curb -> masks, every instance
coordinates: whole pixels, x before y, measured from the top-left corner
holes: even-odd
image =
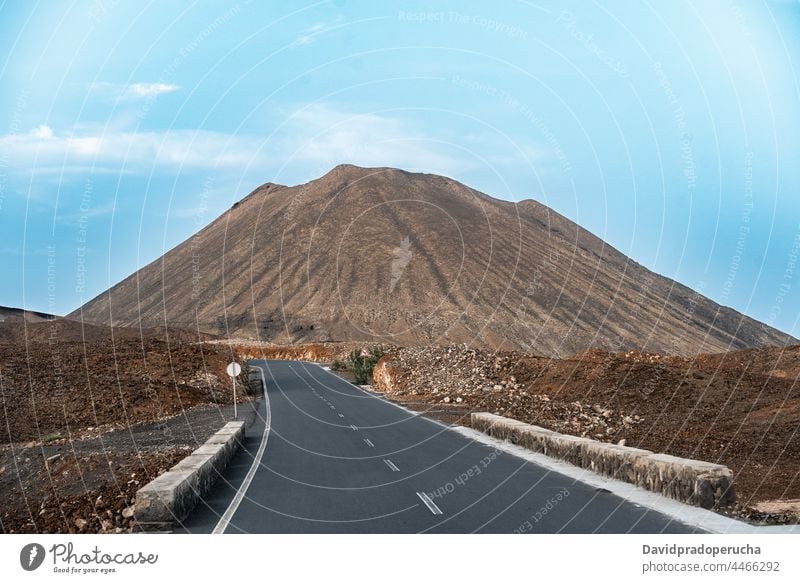
[[[732,471],[726,466],[651,452],[647,450],[600,442],[595,440],[562,434],[543,428],[489,413],[471,413],[471,426],[491,436],[509,441],[530,450],[565,461],[598,474],[626,482],[687,504],[707,509],[735,502]]]
[[[171,530],[175,524],[185,519],[200,500],[211,488],[240,447],[244,438],[245,421],[231,421],[213,435],[202,445],[168,471],[153,480],[137,491],[134,511],[135,531],[160,531]]]

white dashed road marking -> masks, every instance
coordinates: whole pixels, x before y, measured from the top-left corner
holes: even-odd
[[[398,467],[390,460],[389,459],[385,459],[383,460],[390,469],[395,472],[399,472],[400,471]]]
[[[435,515],[441,515],[442,513],[441,509],[436,505],[426,493],[422,492],[417,492],[417,496],[421,499],[428,509]]]

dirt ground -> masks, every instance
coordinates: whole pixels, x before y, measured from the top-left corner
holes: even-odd
[[[163,448],[155,451],[142,451],[139,455],[121,454],[115,452],[74,454],[71,450],[46,463],[42,453],[27,450],[15,451],[13,462],[19,471],[6,471],[10,478],[0,477],[2,482],[11,481],[17,482],[13,488],[3,488],[1,525],[3,533],[69,533],[130,532],[132,525],[132,509],[125,511],[133,505],[136,491],[151,479],[167,470],[187,455],[190,450]],[[3,453],[3,463],[9,464],[8,455]]]
[[[254,340],[232,339],[234,340],[210,340],[205,344],[230,347],[236,351],[240,358],[247,359],[302,360],[313,362],[331,363],[336,361],[346,362],[350,353],[355,350],[360,350],[367,346],[381,346],[386,351],[397,349],[397,346],[388,344],[377,344],[361,342],[340,342],[310,343],[290,345],[282,345]]]
[[[202,403],[231,403],[233,398],[231,381],[224,371],[231,358],[229,351],[222,347],[190,343],[173,343],[155,337],[146,339],[96,340],[91,342],[19,343],[0,343],[0,395],[3,407],[0,422],[1,443],[25,441],[49,442],[85,436],[96,429],[154,421]]]
[[[20,341],[17,332],[6,334],[15,341],[0,341],[0,395],[2,399],[0,454],[0,523],[3,532],[127,532],[130,528],[130,503],[137,489],[198,446],[228,418],[233,391],[223,369],[235,353],[239,361],[249,358],[301,359],[320,362],[345,361],[348,353],[364,343],[320,343],[287,347],[254,342],[195,341],[164,330],[111,335],[102,329],[94,329],[79,342],[73,325],[60,329],[45,321]],[[763,512],[773,501],[800,499],[800,346],[750,350],[688,358],[636,352],[612,353],[593,350],[560,360],[523,353],[491,353],[459,346],[385,347],[389,352],[375,369],[374,386],[392,399],[439,418],[468,425],[471,411],[489,411],[570,434],[724,464],[734,471],[739,505],[719,511],[755,521],[778,522],[797,521],[797,515]]]
[[[200,405],[167,419],[128,428],[115,429],[82,439],[51,444],[7,444],[0,449],[0,531],[6,533],[38,532],[103,533],[130,532],[132,527],[131,507],[137,490],[168,469],[203,443],[222,425],[233,418],[232,405]],[[239,406],[239,419],[254,414],[256,402],[248,401]]]
[[[50,322],[0,325],[0,525],[1,532],[127,532],[131,526],[132,500],[137,489],[190,453],[232,417],[233,390],[224,368],[234,357],[230,347],[201,344],[193,333],[162,329],[138,330],[83,326],[75,322],[59,319]],[[245,373],[237,383],[240,402],[247,408],[255,396]]]

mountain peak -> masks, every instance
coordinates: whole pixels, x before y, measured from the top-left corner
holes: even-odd
[[[342,163],[318,179],[291,188],[268,183],[250,194],[266,193],[257,212],[228,212],[206,227],[202,237],[189,240],[85,305],[81,312],[88,321],[144,325],[160,324],[283,342],[330,340],[382,341],[398,344],[465,343],[495,349],[518,349],[549,355],[571,354],[592,347],[689,354],[785,343],[792,340],[786,335],[721,306],[683,286],[646,270],[574,223],[540,203],[528,199],[516,205],[490,197],[446,177],[385,167],[369,168]]]
[[[457,182],[445,176],[433,173],[413,171],[395,167],[383,166],[368,167],[347,163],[343,163],[337,165],[320,178],[322,179],[330,176],[345,177],[357,177],[374,176],[391,177],[422,178]]]

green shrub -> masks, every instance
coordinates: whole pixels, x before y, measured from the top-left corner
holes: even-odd
[[[369,356],[361,356],[361,350],[355,350],[350,353],[349,358],[350,369],[353,371],[356,383],[362,385],[371,383],[373,369],[378,360],[384,355],[384,350],[379,347],[372,347],[369,351]]]
[[[330,366],[331,370],[336,372],[337,371],[345,370],[346,369],[346,365],[338,360],[334,360],[331,364]]]

